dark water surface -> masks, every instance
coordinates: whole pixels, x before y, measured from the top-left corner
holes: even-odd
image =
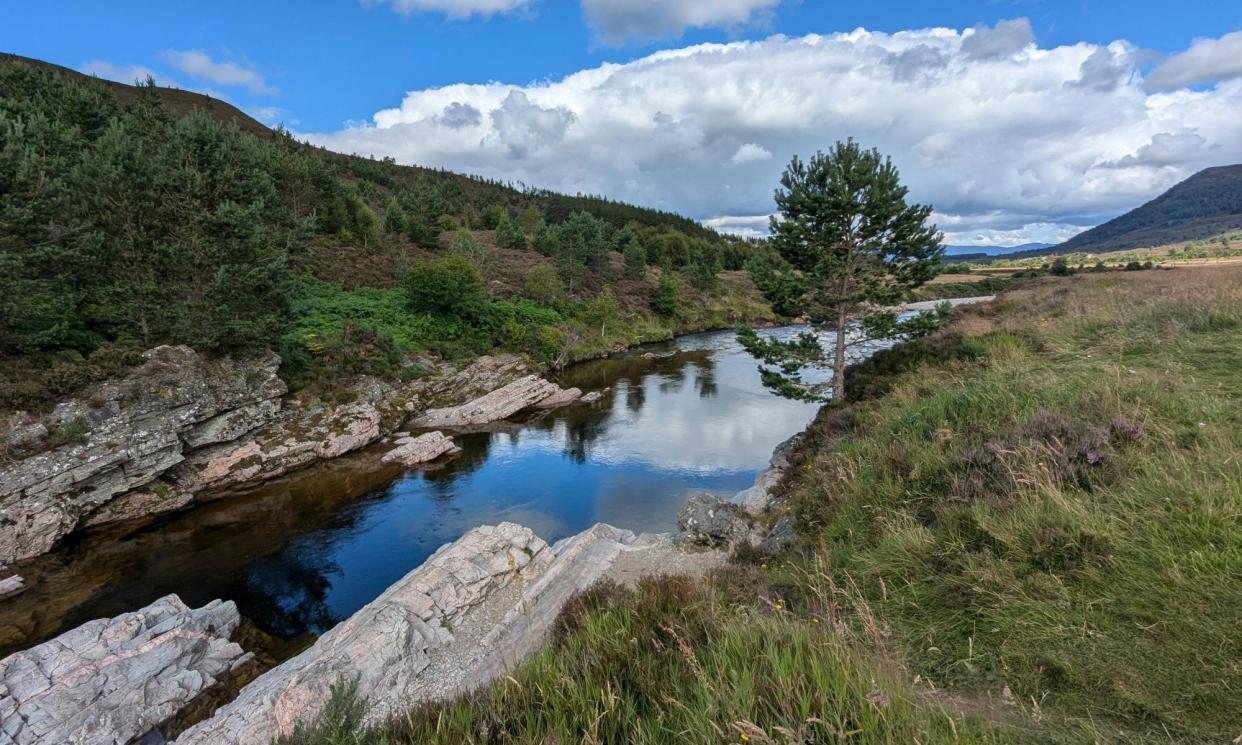
[[[737,345],[732,331],[689,336],[622,356],[575,366],[559,377],[561,385],[608,391],[600,403],[564,408],[496,431],[457,435],[463,454],[445,464],[423,470],[381,465],[373,452],[337,459],[173,516],[128,535],[88,534],[18,569],[33,589],[0,605],[0,655],[28,646],[88,620],[127,612],[173,592],[194,608],[216,598],[232,599],[261,628],[284,637],[325,630],[356,611],[446,543],[472,527],[504,521],[521,522],[551,543],[602,521],[636,531],[669,531],[687,495],[699,489],[728,495],[750,486],[778,443],[804,428],[816,411],[813,405],[779,399],[763,389],[753,360]]]

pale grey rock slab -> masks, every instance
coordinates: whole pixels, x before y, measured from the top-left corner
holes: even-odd
[[[583,396],[583,392],[578,388],[572,387],[568,389],[559,389],[554,393],[535,404],[536,408],[543,409],[550,409],[557,408],[571,404],[577,401]]]
[[[469,612],[500,590],[527,582],[545,569],[552,556],[546,544],[528,529],[511,523],[473,529],[457,541],[443,546],[433,556],[348,619],[324,634],[310,649],[266,673],[245,687],[234,701],[219,709],[211,718],[188,729],[175,741],[181,745],[268,741],[289,734],[299,721],[313,720],[328,699],[332,685],[342,680],[358,680],[358,693],[369,701],[371,718],[380,718],[420,700],[420,692],[429,684],[419,676],[435,655],[453,643],[455,631]]]
[[[384,462],[397,462],[407,466],[412,466],[432,461],[442,456],[457,453],[460,449],[451,438],[438,431],[423,434],[416,437],[399,437],[396,441],[396,447],[384,454],[381,459]]]
[[[460,428],[487,424],[505,419],[554,395],[560,390],[558,386],[535,375],[527,375],[462,405],[430,410],[415,419],[410,426],[418,428]]]
[[[625,566],[617,580],[634,581],[641,576],[689,571],[700,573],[724,562],[724,552],[698,552],[688,557],[680,553],[668,535],[640,535],[601,523],[549,547],[527,528],[508,523],[474,529],[436,554],[302,654],[272,670],[244,688],[236,700],[184,733],[176,745],[203,745],[220,742],[265,742],[290,733],[298,723],[315,721],[334,682],[357,679],[359,695],[368,700],[368,721],[380,721],[419,703],[443,699],[481,687],[542,646],[561,609],[573,596]]]
[[[0,733],[13,745],[130,743],[171,719],[200,694],[215,686],[249,656],[230,639],[240,620],[234,603],[215,601],[195,611],[187,607],[173,594],[139,610],[113,618],[91,621],[42,644],[0,660]]]

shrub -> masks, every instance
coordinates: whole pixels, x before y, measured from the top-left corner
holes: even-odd
[[[625,247],[623,255],[626,276],[632,279],[641,279],[645,273],[647,262],[647,256],[646,251],[642,245],[636,242],[631,242]]]
[[[452,255],[430,260],[420,261],[411,268],[405,277],[404,285],[409,307],[414,312],[450,316],[468,320],[479,319],[485,311],[488,301],[478,268],[462,255]]]
[[[651,309],[659,315],[667,318],[676,315],[679,301],[679,291],[670,279],[667,272],[662,272],[651,300]]]
[[[565,296],[564,285],[557,270],[553,265],[544,263],[534,265],[526,272],[523,282],[523,294],[528,298],[545,305],[554,305],[563,301]]]
[[[503,248],[522,250],[526,249],[528,245],[527,237],[522,227],[517,221],[513,220],[507,211],[504,211],[496,228],[495,238],[497,245]]]

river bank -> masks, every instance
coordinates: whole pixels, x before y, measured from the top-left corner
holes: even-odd
[[[513,424],[452,433],[462,453],[415,471],[383,459],[393,446],[383,441],[251,486],[240,485],[183,508],[141,521],[91,527],[44,557],[19,566],[30,589],[0,606],[0,633],[9,652],[94,618],[127,612],[173,592],[195,607],[216,598],[232,598],[263,630],[287,638],[324,631],[362,606],[442,544],[485,522],[518,521],[555,541],[601,520],[637,530],[664,531],[674,526],[678,502],[697,489],[726,495],[745,487],[765,462],[764,452],[808,422],[814,408],[780,401],[763,393],[752,361],[733,344],[731,332],[686,337],[577,366],[555,377],[562,388],[603,392],[603,401],[555,411],[533,410]],[[773,407],[781,416],[738,430],[738,422],[757,420],[755,406]]]
[[[711,362],[710,355],[703,357],[703,352],[710,350],[711,346],[695,349],[697,345],[683,340],[679,348],[663,353],[648,351],[605,362],[579,370],[582,376],[574,380],[599,381],[598,373],[603,371],[605,379],[615,384],[617,390],[611,393],[610,410],[627,412],[631,414],[642,410],[644,399],[671,386],[681,390],[690,400],[719,400],[722,386],[729,386],[729,374],[722,374],[725,369]],[[734,526],[726,518],[721,525],[716,525],[721,512],[713,506],[711,501],[692,503],[699,515],[691,518],[691,524],[681,526],[701,536],[708,536],[709,541],[716,541],[715,534],[721,531],[726,538],[739,539],[742,535],[733,535]],[[640,561],[635,566],[631,560],[628,570],[624,561],[618,576],[634,580],[644,571],[643,567],[652,568],[666,562],[669,566],[678,566],[686,563],[684,559],[674,559],[667,554],[670,548],[667,540],[646,539],[637,543],[644,551],[645,556],[653,553],[664,558],[654,561]],[[720,445],[720,439],[710,438],[704,442],[703,432],[715,432],[716,426],[702,426],[706,422],[685,422],[688,426],[681,431],[690,437],[685,443],[697,442],[699,452],[708,453],[727,452]],[[739,494],[739,498],[757,512],[762,509],[763,496],[779,479],[779,472],[770,471],[760,475],[754,488],[744,490]],[[773,525],[773,532],[785,540],[792,531],[790,523],[774,518],[763,522]],[[635,371],[646,370],[656,377],[640,389],[632,387],[629,377],[637,374],[641,376],[647,374]],[[747,429],[754,430],[757,419],[754,415],[743,414],[731,418],[737,422],[744,422]],[[593,438],[580,440],[578,435],[572,435],[572,428],[564,430],[564,435],[571,435],[571,442],[578,442],[580,446],[598,440],[598,430]],[[747,357],[738,357],[738,362],[750,375],[754,376],[754,363]],[[665,452],[671,443],[666,438],[652,437],[639,437],[635,440],[659,442]],[[607,539],[622,546],[630,546],[637,538],[623,539],[611,534]],[[669,409],[665,404],[662,408],[663,419],[678,420],[675,409]],[[195,564],[200,574],[204,564],[192,555],[179,557],[184,561]],[[301,710],[296,719],[302,719],[315,715],[315,710]],[[148,531],[147,535],[161,535],[167,532],[162,529]],[[606,373],[603,368],[617,368],[619,365],[621,378],[617,379],[618,369]],[[311,699],[318,701],[324,698],[321,690]],[[226,546],[228,554],[237,554],[235,547]],[[755,447],[743,444],[742,451],[753,451]],[[595,581],[591,580],[580,586],[573,585],[581,590]],[[603,538],[597,535],[591,539],[592,545]],[[549,612],[548,624],[556,614],[554,610]],[[590,408],[582,410],[590,421]],[[90,551],[96,560],[93,564],[99,564],[97,553]],[[634,398],[639,389],[645,391],[642,396]],[[765,406],[771,407],[776,402],[766,401]],[[586,432],[599,425],[588,425]],[[759,543],[762,537],[757,535],[754,542]],[[235,632],[229,631],[223,638],[227,638]],[[757,389],[757,379],[750,384]],[[272,598],[282,604],[286,601],[277,598]],[[78,586],[78,592],[82,592],[86,587]],[[776,421],[787,417],[771,417]],[[535,420],[533,424],[537,427],[541,421]],[[560,555],[553,551],[550,556],[555,557]],[[583,534],[579,534],[577,539],[584,540]],[[533,646],[522,647],[528,652]],[[596,579],[606,575],[597,573]],[[562,594],[561,604],[567,594]],[[270,529],[264,532],[270,537]],[[593,368],[601,368],[597,373]],[[132,603],[127,609],[135,607]],[[570,381],[561,381],[567,385]],[[256,705],[252,701],[248,706]],[[242,716],[246,720],[252,717]],[[801,427],[795,423],[791,426]],[[223,593],[219,596],[229,597]]]

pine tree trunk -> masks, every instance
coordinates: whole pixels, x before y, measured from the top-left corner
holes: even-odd
[[[841,403],[845,398],[845,376],[844,371],[846,359],[846,335],[848,319],[844,309],[838,309],[836,323],[835,350],[833,368],[833,390],[832,401]]]

